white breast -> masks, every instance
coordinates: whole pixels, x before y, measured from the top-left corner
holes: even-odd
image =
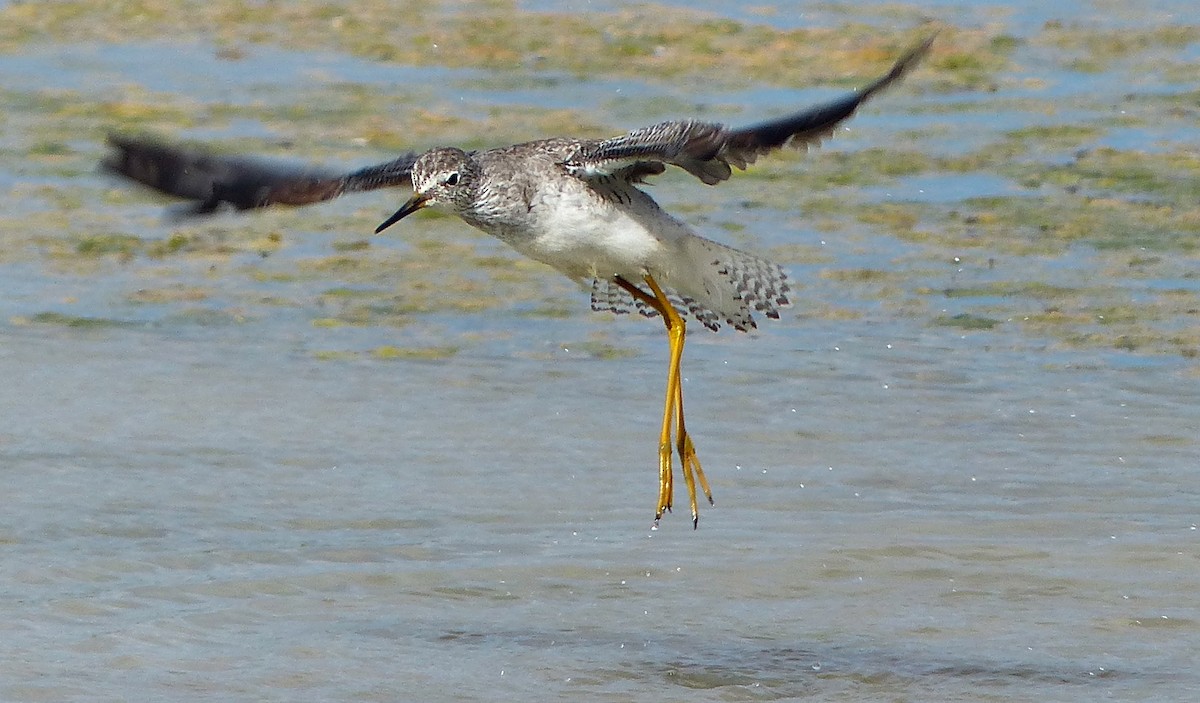
[[[533,202],[529,214],[529,237],[513,244],[518,250],[530,257],[547,263],[574,279],[610,278],[619,275],[631,281],[638,281],[649,271],[659,270],[671,258],[667,255],[676,241],[690,233],[685,225],[666,214],[644,193],[631,187],[623,187],[618,196],[600,197],[584,183],[576,182],[572,187],[545,192]]]

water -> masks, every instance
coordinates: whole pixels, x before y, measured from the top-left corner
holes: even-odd
[[[175,698],[177,692],[260,699],[512,699],[646,695],[721,700],[895,696],[945,700],[973,690],[1001,697],[1071,700],[1181,693],[1196,684],[1195,650],[1178,644],[1195,632],[1196,488],[1188,470],[1195,448],[1162,439],[1193,436],[1195,411],[1170,365],[1114,367],[1091,355],[985,351],[972,341],[865,324],[693,347],[688,366],[689,409],[719,500],[694,533],[682,514],[649,531],[657,367],[652,324],[630,326],[646,356],[608,361],[469,355],[446,362],[326,363],[291,350],[304,341],[241,330],[214,338],[136,330],[99,333],[9,332],[0,367],[19,406],[0,435],[6,464],[4,696],[24,700]],[[525,343],[535,347],[547,331],[534,327]]]
[[[0,700],[686,700],[690,701],[1193,700],[1200,685],[1199,549],[1196,365],[1185,358],[1065,345],[1006,324],[983,333],[930,325],[930,313],[906,314],[905,300],[871,295],[819,277],[821,265],[796,264],[800,305],[755,336],[693,334],[684,361],[689,422],[717,498],[693,532],[684,507],[650,530],[666,345],[658,322],[596,315],[530,316],[527,302],[482,313],[432,313],[405,327],[371,326],[330,331],[313,324],[326,281],[290,283],[211,273],[207,263],[145,258],[68,271],[32,255],[0,263],[0,473],[4,487],[0,534]],[[714,196],[761,246],[803,243],[843,266],[888,269],[917,264],[917,246],[861,231],[816,234],[777,209],[737,209],[739,185]],[[870,195],[935,203],[1006,191],[1001,178],[941,184],[933,178]],[[1037,267],[1041,279],[1066,284],[1106,274],[1101,256],[1080,250],[1060,259],[998,263]],[[220,267],[270,270],[328,248],[329,232],[298,232],[268,261],[247,253]],[[156,277],[220,291],[201,303],[134,304],[126,294]],[[384,344],[461,345],[459,352],[433,359],[322,358],[336,344],[367,351]],[[919,263],[931,288],[989,280],[985,266]],[[95,197],[99,211],[136,231],[151,205],[124,208]],[[120,323],[78,326],[30,323],[48,308]],[[66,50],[60,82],[85,87],[89,63]],[[549,273],[534,280],[582,311],[587,300]],[[108,186],[91,173],[47,177],[94,194]],[[598,358],[577,342],[599,336],[631,353]],[[1130,295],[1159,286],[1195,286],[1187,276],[1131,282]],[[215,99],[244,100],[264,86],[244,78]],[[667,183],[664,200],[692,202],[699,185]],[[6,163],[0,184],[43,178]],[[491,85],[476,93],[457,87],[482,105],[499,91]],[[106,76],[124,60],[115,49],[97,71]],[[857,313],[847,317],[812,314],[830,305]],[[386,200],[337,207],[389,209]],[[372,251],[404,250],[386,239]]]

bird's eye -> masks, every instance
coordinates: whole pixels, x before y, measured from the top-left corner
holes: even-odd
[[[460,177],[458,172],[452,172],[445,178],[445,183],[450,186],[456,186],[459,182]]]

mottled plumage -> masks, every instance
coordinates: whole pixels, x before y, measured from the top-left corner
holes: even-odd
[[[734,167],[744,170],[761,156],[784,146],[807,148],[830,136],[838,124],[853,114],[861,104],[905,75],[928,52],[933,40],[932,36],[902,56],[888,73],[860,90],[837,100],[774,120],[739,129],[733,129],[721,124],[690,120],[664,122],[609,139],[582,144],[578,153],[566,162],[568,169],[582,175],[622,168],[631,163],[666,163],[681,167],[707,184],[712,185],[728,179]]]
[[[328,200],[347,193],[391,187],[411,187],[414,195],[375,231],[379,231],[421,208],[432,207],[455,215],[591,289],[593,309],[663,316],[671,341],[671,362],[663,426],[658,515],[671,506],[671,422],[676,419],[675,436],[696,520],[695,479],[712,499],[683,421],[679,366],[684,336],[683,314],[716,331],[724,323],[742,331],[755,327],[754,313],[777,319],[790,300],[786,272],[774,262],[700,237],[686,224],[663,211],[639,185],[675,165],[710,185],[729,179],[733,168],[744,169],[762,155],[785,146],[807,148],[827,137],[866,100],[897,81],[929,51],[932,36],[903,55],[887,73],[858,92],[794,114],[739,129],[693,120],[664,122],[601,141],[557,137],[476,152],[443,146],[342,175],[310,168],[281,166],[243,157],[225,157],[125,136],[109,137],[115,153],[103,163],[110,170],[161,191],[193,201],[190,214],[207,214],[226,204],[241,210],[276,205],[301,205]]]

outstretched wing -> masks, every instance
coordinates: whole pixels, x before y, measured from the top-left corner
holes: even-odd
[[[298,206],[332,199],[345,193],[400,186],[411,187],[411,168],[418,154],[409,153],[383,164],[340,175],[325,171],[285,165],[248,157],[216,155],[200,150],[170,145],[152,139],[115,135],[109,135],[108,141],[114,152],[101,163],[105,169],[164,193],[195,202],[188,212],[192,214],[208,214],[226,203],[239,210],[260,208],[275,204]]]
[[[888,73],[860,90],[843,98],[781,118],[739,129],[732,129],[722,124],[693,121],[670,121],[637,130],[615,138],[585,142],[564,164],[570,172],[582,177],[635,173],[645,175],[655,163],[679,166],[709,185],[729,179],[733,167],[744,169],[762,155],[787,145],[803,148],[815,145],[832,134],[837,125],[852,115],[862,103],[899,80],[927,54],[936,34],[909,50],[896,62]]]

